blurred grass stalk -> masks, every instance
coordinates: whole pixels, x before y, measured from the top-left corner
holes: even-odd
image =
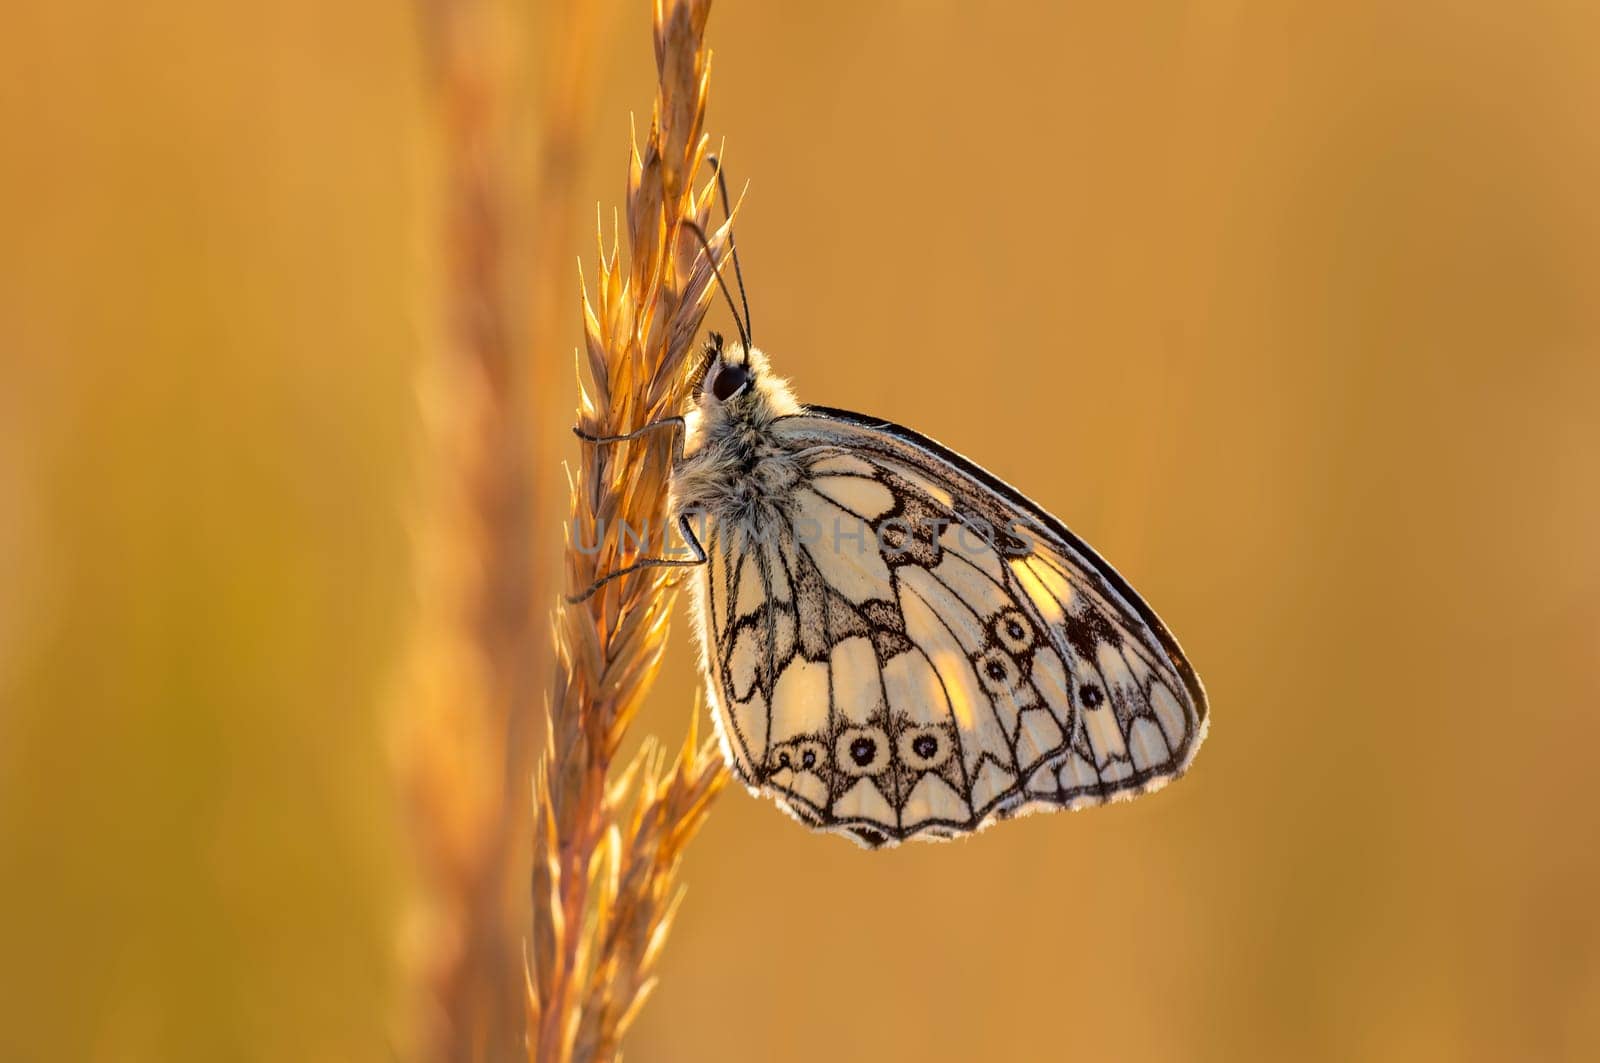
[[[537,30],[518,25],[504,0],[419,0],[420,25],[438,117],[443,340],[422,381],[428,472],[416,546],[420,616],[396,727],[397,763],[411,824],[423,894],[407,938],[423,1060],[459,1062],[512,1059],[524,1052],[528,858],[533,819],[529,796],[542,701],[550,680],[550,642],[544,620],[553,588],[554,463],[560,444],[551,425],[567,421],[554,402],[563,359],[548,356],[562,348],[577,208],[574,194],[586,67],[599,21],[596,5],[577,0],[548,5]],[[532,109],[515,105],[524,58],[537,60]],[[542,46],[538,56],[519,55],[515,42],[537,32]],[[524,165],[516,146],[532,139],[534,157]],[[531,110],[533,137],[515,122]]]
[[[658,673],[677,590],[671,570],[653,567],[616,579],[582,603],[560,602],[555,609],[556,665],[544,755],[536,781],[528,1026],[530,1059],[546,1062],[612,1059],[654,984],[654,967],[675,910],[680,856],[727,777],[714,741],[699,741],[691,715],[690,734],[671,765],[651,741],[615,779],[610,771],[626,731]],[[688,399],[692,347],[714,289],[713,265],[683,221],[707,225],[713,186],[693,186],[709,146],[703,131],[709,72],[704,37],[710,0],[655,0],[653,29],[659,88],[644,149],[633,146],[626,209],[630,255],[625,261],[615,231],[607,254],[602,231],[597,286],[583,293],[589,389],[580,384],[579,424],[591,434],[624,434],[679,411]],[[583,446],[573,480],[566,560],[566,589],[574,595],[625,564],[617,539],[599,531],[620,526],[663,528],[667,519],[671,432],[659,430],[631,443]],[[727,223],[709,239],[713,255],[727,244]],[[578,549],[577,535],[602,546],[592,553]]]
[[[554,673],[540,623],[555,588],[540,545],[557,504],[546,480],[556,449],[555,383],[570,264],[557,251],[570,245],[583,67],[595,32],[595,5],[573,2],[545,12],[545,76],[538,88],[538,137],[531,181],[519,182],[510,123],[506,9],[493,0],[423,0],[424,29],[439,112],[443,168],[446,343],[423,383],[431,471],[417,551],[422,609],[397,729],[397,753],[425,890],[411,955],[423,1007],[421,1057],[438,1061],[610,1059],[650,990],[653,966],[671,919],[679,857],[726,777],[717,750],[693,732],[671,766],[652,743],[614,780],[611,762],[659,667],[676,590],[661,570],[625,577],[581,605],[557,606]],[[711,267],[680,220],[708,221],[711,187],[692,188],[709,143],[703,134],[708,58],[703,43],[710,0],[674,1],[653,7],[659,94],[643,155],[635,145],[628,187],[629,258],[602,246],[597,292],[584,302],[591,391],[581,393],[580,421],[596,432],[621,433],[677,411],[687,397],[688,354],[713,291]],[[570,527],[664,526],[670,442],[664,437],[622,447],[584,448],[573,480]],[[613,547],[585,557],[568,543],[566,577],[569,592],[622,565]],[[543,755],[533,773],[540,696],[552,691]],[[525,898],[530,841],[533,850],[531,936]],[[525,232],[536,246],[525,267],[516,251]]]

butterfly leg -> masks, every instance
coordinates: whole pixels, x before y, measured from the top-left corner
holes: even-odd
[[[572,432],[579,438],[587,442],[597,444],[611,444],[634,440],[661,428],[670,428],[674,430],[673,456],[673,464],[681,462],[683,458],[685,420],[682,416],[673,416],[654,421],[632,432],[620,435],[602,436],[591,435],[575,425]]]
[[[607,583],[626,574],[648,567],[682,567],[700,565],[708,559],[690,525],[688,515],[681,515],[678,522],[680,532],[693,555],[693,559],[651,558],[642,559],[598,579],[579,595],[565,597],[569,603],[576,604],[586,600]],[[582,440],[596,444],[611,444],[633,440],[664,427],[674,429],[673,452],[673,465],[683,461],[685,418],[674,416],[652,422],[630,433],[608,436],[594,436],[575,426],[573,432]]]
[[[693,556],[691,559],[655,558],[642,559],[598,579],[579,595],[567,595],[565,601],[571,604],[581,603],[597,592],[606,583],[635,571],[649,567],[691,567],[706,563],[708,558],[691,525],[689,514],[679,516],[678,525],[681,535]]]

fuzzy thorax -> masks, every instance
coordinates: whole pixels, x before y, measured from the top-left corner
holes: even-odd
[[[715,523],[740,525],[757,531],[784,517],[784,504],[801,472],[791,451],[777,442],[771,428],[778,418],[802,412],[785,380],[771,373],[765,355],[758,349],[733,342],[717,349],[703,376],[695,410],[689,416],[684,459],[672,473],[671,503],[674,514],[702,512]],[[728,398],[718,398],[719,378],[725,395],[732,380],[744,385]]]

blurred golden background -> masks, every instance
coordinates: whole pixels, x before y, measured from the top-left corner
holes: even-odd
[[[712,14],[711,132],[748,196],[738,228],[758,339],[804,399],[883,415],[941,439],[1031,492],[1123,570],[1182,639],[1213,698],[1213,734],[1187,780],[1133,805],[1011,823],[966,843],[870,854],[804,830],[739,791],[724,794],[686,860],[687,896],[630,1059],[1593,1059],[1600,1051],[1600,806],[1588,779],[1600,728],[1600,79],[1600,14],[1566,3],[983,5],[946,2],[723,3]],[[89,2],[10,9],[0,39],[0,235],[0,1057],[9,1060],[376,1060],[512,1058],[518,1046],[527,769],[544,665],[579,324],[575,260],[594,266],[593,218],[622,200],[630,111],[646,122],[655,76],[644,0],[161,6]],[[684,623],[639,732],[679,741],[698,681]]]

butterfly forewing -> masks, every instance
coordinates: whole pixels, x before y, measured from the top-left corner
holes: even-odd
[[[799,471],[783,519],[759,528],[720,524],[707,530],[708,571],[701,587],[706,660],[727,755],[737,774],[812,826],[841,831],[870,846],[971,832],[998,818],[1044,809],[1095,804],[1151,790],[1183,772],[1204,736],[1204,692],[1171,634],[1117,574],[1051,516],[977,466],[911,431],[846,412],[813,408],[773,423],[773,437],[795,454]]]

